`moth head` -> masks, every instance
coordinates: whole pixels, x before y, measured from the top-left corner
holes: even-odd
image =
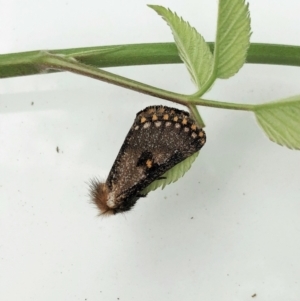
[[[92,203],[94,203],[98,208],[100,212],[99,216],[100,215],[111,215],[115,214],[115,209],[110,206],[109,197],[109,189],[106,183],[99,182],[99,181],[95,179],[91,181],[90,186],[90,195]]]

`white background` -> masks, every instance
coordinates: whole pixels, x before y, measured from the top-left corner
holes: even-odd
[[[0,79],[0,300],[83,300],[152,300],[205,300],[240,301],[245,300],[300,301],[300,295],[300,161],[300,154],[270,142],[258,127],[252,113],[200,108],[206,124],[207,143],[190,171],[175,184],[149,194],[146,199],[139,200],[134,209],[127,214],[106,218],[97,218],[97,211],[89,202],[87,182],[95,176],[105,179],[137,112],[148,105],[172,103],[69,73]],[[0,53],[103,45],[173,41],[168,27],[157,14],[146,6],[149,1],[41,0],[0,0]],[[205,97],[210,99],[247,103],[259,103],[299,94],[300,68],[285,66],[247,65],[231,80],[219,80]],[[299,1],[250,0],[252,24],[252,42],[300,44]],[[194,89],[183,64],[113,68],[108,70],[149,84],[182,93],[193,93]],[[169,7],[190,22],[209,42],[214,40],[217,9],[217,1],[205,0],[181,1],[161,0],[155,3]]]

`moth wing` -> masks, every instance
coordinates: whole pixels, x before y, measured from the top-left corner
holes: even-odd
[[[122,199],[137,196],[145,188],[168,170],[194,153],[200,150],[205,142],[205,133],[200,129],[195,126],[195,122],[189,118],[189,114],[183,111],[161,106],[157,107],[149,107],[138,113],[133,125],[128,134],[114,163],[106,182],[108,186],[114,193],[116,199]]]

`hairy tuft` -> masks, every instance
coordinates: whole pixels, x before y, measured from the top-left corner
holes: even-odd
[[[108,188],[106,184],[101,182],[96,179],[92,179],[90,183],[90,195],[92,203],[96,205],[100,212],[99,215],[110,215],[114,214],[114,211],[107,205],[108,197],[108,192],[109,194]]]

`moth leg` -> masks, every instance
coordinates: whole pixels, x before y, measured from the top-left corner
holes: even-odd
[[[158,180],[167,179],[167,177],[159,177],[155,180]]]

